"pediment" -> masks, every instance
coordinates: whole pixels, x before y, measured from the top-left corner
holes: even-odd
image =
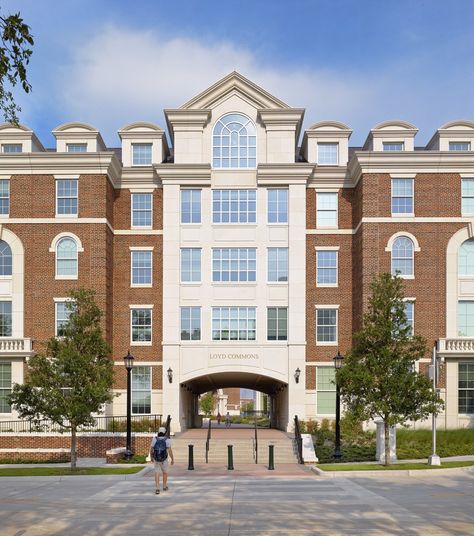
[[[258,109],[286,109],[290,108],[287,104],[280,100],[246,78],[239,73],[234,71],[205,90],[192,99],[181,106],[179,110],[196,110],[211,109],[224,99],[232,95],[236,95],[251,103]]]

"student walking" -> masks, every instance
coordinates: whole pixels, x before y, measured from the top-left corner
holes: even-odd
[[[230,427],[231,425],[231,420],[230,413],[227,411],[225,418],[225,425],[226,427]]]
[[[156,489],[155,494],[160,494],[160,476],[163,475],[163,491],[168,491],[168,469],[170,464],[174,465],[174,456],[171,447],[171,440],[165,436],[166,430],[164,427],[160,427],[157,436],[153,437],[150,447],[150,457],[152,462],[154,462],[155,478]]]

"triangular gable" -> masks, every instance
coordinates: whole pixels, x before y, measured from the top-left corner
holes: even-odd
[[[237,72],[234,71],[180,107],[180,110],[203,109],[210,109],[219,101],[230,94],[235,93],[239,94],[254,104],[257,109],[286,109],[290,108],[287,104],[272,95]]]

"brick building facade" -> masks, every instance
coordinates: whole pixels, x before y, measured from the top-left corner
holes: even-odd
[[[333,357],[350,349],[354,330],[359,329],[373,274],[398,269],[405,281],[408,318],[414,329],[438,349],[442,373],[439,387],[447,405],[438,422],[447,427],[474,425],[474,123],[466,120],[451,122],[438,129],[426,147],[415,147],[416,127],[403,121],[386,121],[372,129],[363,148],[349,147],[350,128],[335,121],[318,122],[305,131],[299,147],[304,110],[291,107],[234,72],[176,110],[165,110],[172,152],[163,129],[149,123],[135,123],[120,129],[121,149],[107,149],[98,131],[83,123],[68,123],[53,130],[58,145],[47,151],[28,127],[0,126],[0,420],[16,419],[4,398],[13,384],[24,380],[24,362],[50,337],[60,334],[62,324],[67,321],[64,303],[69,289],[91,286],[104,313],[104,333],[111,346],[116,371],[114,388],[119,395],[106,410],[107,414],[125,415],[126,376],[122,360],[129,348],[135,358],[132,393],[133,414],[171,414],[175,431],[195,425],[199,394],[211,390],[241,387],[269,393],[273,425],[287,429],[296,413],[301,419],[334,417]],[[427,355],[419,370],[426,370],[431,355]]]

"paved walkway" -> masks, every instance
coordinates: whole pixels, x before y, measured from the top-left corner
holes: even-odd
[[[140,477],[129,480],[119,480],[112,477],[72,477],[2,478],[0,488],[0,535],[5,536],[130,536],[148,536],[153,534],[223,536],[249,535],[342,536],[466,536],[474,534],[474,480],[471,473],[431,478],[400,477],[385,474],[376,480],[363,478],[330,480],[306,474],[298,478],[195,478],[171,476],[169,491],[155,496],[152,478]]]

